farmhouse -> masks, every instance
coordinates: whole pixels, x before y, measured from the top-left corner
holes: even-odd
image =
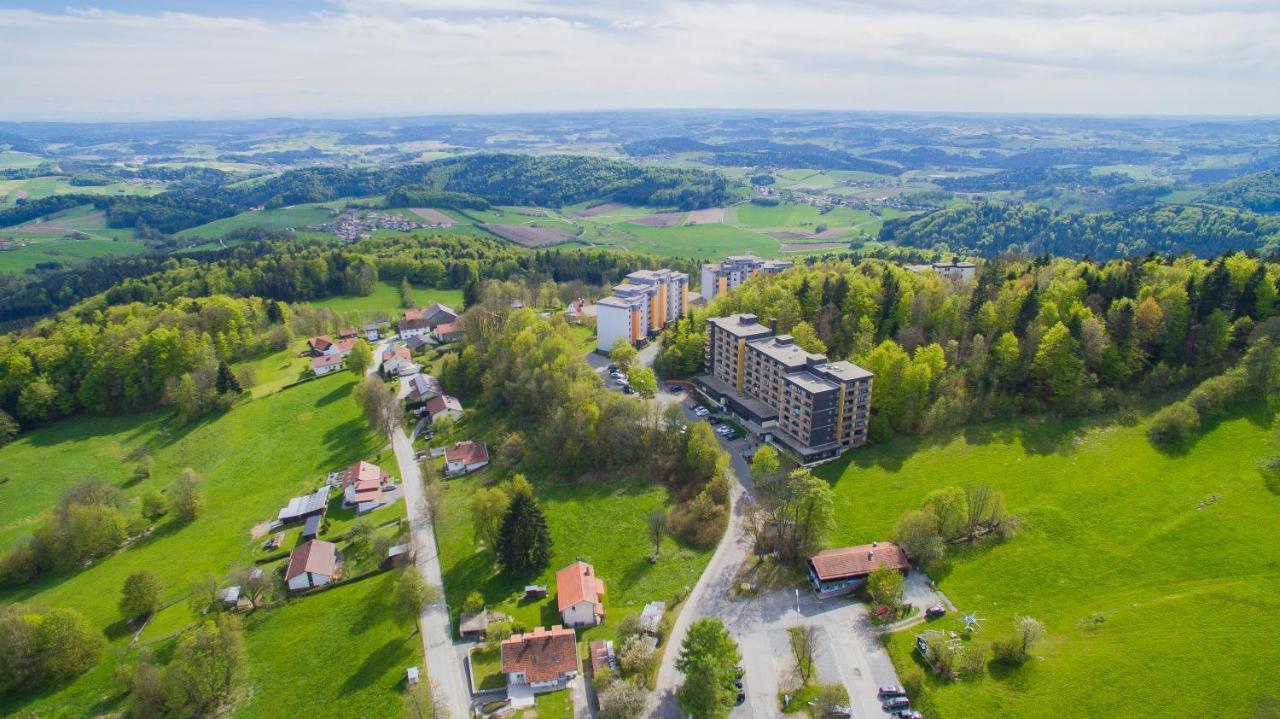
[[[433,336],[440,344],[445,344],[460,340],[464,334],[460,324],[456,322],[443,323],[439,325],[434,329]]]
[[[457,313],[449,307],[439,303],[435,303],[422,311],[422,319],[426,322],[428,327],[432,329],[436,329],[441,325],[454,323],[458,318]]]
[[[446,475],[454,476],[475,471],[487,465],[489,461],[489,453],[485,444],[471,440],[464,440],[456,443],[451,447],[445,448]]]
[[[438,394],[428,399],[425,404],[430,418],[434,421],[439,415],[446,415],[455,420],[461,416],[463,409],[461,403],[457,398],[450,395]]]
[[[362,326],[361,330],[366,340],[372,342],[376,342],[380,337],[379,328],[376,323],[369,323]]]
[[[286,582],[290,591],[299,591],[328,584],[336,574],[337,561],[336,556],[336,545],[325,541],[312,539],[299,546],[291,553],[285,576]]]
[[[341,482],[343,489],[343,507],[357,507],[357,513],[362,514],[377,508],[383,504],[383,487],[390,479],[389,474],[376,465],[368,462],[360,461],[350,467],[344,472]]]
[[[418,309],[411,309],[404,312],[398,328],[400,337],[404,339],[415,336],[420,336],[428,333],[431,329],[423,315],[423,311]]]
[[[431,342],[427,339],[421,336],[415,336],[408,338],[405,342],[405,346],[411,353],[415,354],[420,352],[431,346]]]
[[[868,575],[880,567],[887,567],[906,573],[910,565],[905,553],[899,546],[890,541],[823,551],[807,559],[809,580],[815,592],[823,598],[847,593],[863,583]]]
[[[412,367],[412,360],[410,351],[405,346],[398,346],[385,350],[382,355],[382,371],[388,374],[402,374],[407,370]]]
[[[343,339],[339,339],[335,344],[338,355],[345,358],[347,356],[353,351],[357,338],[345,338]]]
[[[501,645],[501,670],[506,676],[510,686],[527,687],[535,693],[554,691],[565,688],[578,674],[578,655],[574,630],[556,625],[549,629],[538,627],[533,632],[515,635],[503,641]]]
[[[353,327],[346,328],[341,328],[339,331],[338,336],[340,340],[345,339],[355,339],[358,335],[357,330]]]
[[[344,359],[341,355],[336,353],[312,358],[311,364],[312,370],[315,376],[322,376],[339,371],[343,368]]]
[[[314,336],[308,340],[308,346],[311,353],[315,356],[320,356],[336,354],[338,350],[330,337],[326,335]]]
[[[605,613],[601,598],[605,591],[604,583],[595,573],[594,567],[587,563],[579,561],[558,571],[556,575],[557,598],[558,608],[565,624],[571,626],[593,626],[603,621]]]
[[[323,514],[327,506],[328,498],[328,489],[323,487],[312,493],[292,498],[286,506],[279,511],[277,519],[285,524],[298,523],[305,521],[309,516]]]

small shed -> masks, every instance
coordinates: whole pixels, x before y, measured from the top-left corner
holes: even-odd
[[[406,684],[409,686],[413,686],[419,683],[419,669],[415,666],[411,666],[406,669]]]
[[[398,567],[407,564],[411,559],[411,544],[405,543],[392,546],[388,548],[387,555],[384,561],[388,566]]]
[[[617,669],[617,661],[614,649],[614,642],[607,640],[595,640],[590,642],[589,647],[591,665],[593,674],[597,676],[605,669]]]
[[[487,610],[482,610],[474,614],[462,614],[460,618],[459,629],[460,635],[465,639],[481,639],[487,634],[487,627],[490,620]]]
[[[639,617],[639,626],[641,630],[647,633],[656,635],[659,633],[661,622],[665,609],[665,602],[661,601],[654,601],[645,605]]]
[[[526,585],[524,588],[524,598],[527,600],[531,600],[544,599],[547,595],[548,591],[546,585]]]
[[[322,515],[311,515],[306,520],[301,535],[302,540],[313,539],[318,536],[323,518]]]

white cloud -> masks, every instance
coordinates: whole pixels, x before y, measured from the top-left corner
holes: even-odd
[[[1035,4],[974,0],[771,3],[725,0],[607,4],[561,0],[340,0],[324,10],[283,20],[172,13],[141,15],[90,9],[58,13],[0,9],[0,86],[6,88],[2,119],[179,117],[342,116],[659,107],[736,107],[1134,113],[1280,113],[1280,8],[1270,1],[1117,0],[1104,6],[1082,0],[1051,0]]]

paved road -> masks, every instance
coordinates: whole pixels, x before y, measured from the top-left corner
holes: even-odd
[[[442,592],[441,600],[424,608],[419,622],[426,660],[428,677],[432,684],[436,701],[444,715],[453,719],[462,719],[470,715],[470,693],[463,666],[454,645],[449,614]],[[424,511],[421,475],[412,444],[403,428],[392,431],[392,445],[398,464],[417,565],[428,583],[443,590],[442,571],[433,523],[430,516]],[[376,358],[390,344],[388,340],[378,344]],[[408,390],[407,382],[400,385],[401,398]]]

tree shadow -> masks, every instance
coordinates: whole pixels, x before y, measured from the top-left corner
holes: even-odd
[[[377,681],[388,672],[397,666],[404,665],[412,656],[410,638],[391,639],[367,656],[343,684],[339,692],[345,695],[365,688]]]
[[[350,396],[351,392],[351,384],[344,382],[338,387],[322,397],[318,398],[314,403],[316,407],[323,407]]]

